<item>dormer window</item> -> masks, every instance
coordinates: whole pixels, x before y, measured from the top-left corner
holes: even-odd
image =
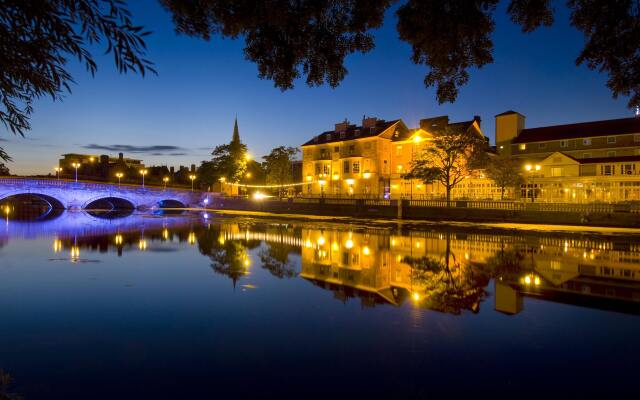
[[[614,136],[609,136],[611,137],[607,137],[607,144],[615,144],[616,142],[616,137]]]
[[[331,140],[332,136],[330,133],[327,133],[326,135],[326,139],[327,141]]]
[[[566,140],[561,140],[560,143],[560,147],[563,148],[567,148],[568,146],[568,141]]]
[[[526,150],[526,144],[522,143],[524,144],[520,144],[519,146],[519,150],[522,151]]]
[[[340,138],[341,139],[345,138],[346,132],[342,131],[344,132],[340,132],[339,136]]]
[[[361,129],[355,129],[354,134],[355,136],[359,136],[361,131],[359,130]]]

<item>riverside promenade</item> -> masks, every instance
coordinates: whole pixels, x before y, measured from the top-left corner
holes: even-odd
[[[468,222],[491,222],[592,226],[640,228],[640,203],[586,203],[582,204],[562,203],[533,203],[498,201],[451,201],[448,207],[444,200],[403,200],[324,198],[287,198],[281,199],[273,198],[253,199],[233,197],[214,197],[207,208],[214,210],[226,210],[326,216],[383,219],[445,221]]]

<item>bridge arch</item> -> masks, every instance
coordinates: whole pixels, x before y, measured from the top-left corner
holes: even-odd
[[[157,206],[162,209],[170,209],[183,208],[187,208],[187,207],[182,201],[174,199],[164,199],[157,202]]]
[[[39,193],[25,192],[15,191],[17,192],[0,194],[0,206],[11,206],[13,210],[14,218],[25,220],[42,220],[55,218],[61,214],[66,208],[64,204],[58,199],[51,196]]]
[[[137,205],[135,201],[129,198],[120,195],[116,196],[104,195],[99,196],[95,197],[89,199],[83,204],[81,208],[85,210],[103,210],[107,211],[120,210],[133,210],[137,209]]]

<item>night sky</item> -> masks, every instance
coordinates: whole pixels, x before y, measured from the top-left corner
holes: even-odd
[[[503,3],[497,10],[497,25],[494,33],[495,63],[472,73],[470,84],[462,88],[457,103],[437,105],[434,88],[428,90],[422,85],[426,69],[410,62],[410,46],[398,40],[394,10],[388,13],[384,27],[375,32],[377,48],[365,55],[356,54],[347,58],[348,75],[338,88],[308,88],[301,79],[294,90],[282,92],[270,81],[257,78],[257,67],[243,58],[243,41],[214,39],[208,42],[175,34],[170,17],[155,0],[130,1],[135,22],[153,31],[148,38],[148,57],[156,63],[158,76],[118,75],[109,56],[101,56],[105,48],[98,48],[99,69],[94,79],[80,65],[72,64],[70,68],[77,83],[64,101],[54,103],[47,97],[35,103],[32,129],[24,139],[15,137],[1,127],[0,144],[15,160],[9,164],[12,172],[22,174],[49,173],[56,164],[60,154],[72,152],[115,154],[124,147],[127,156],[144,159],[147,164],[187,165],[207,159],[213,147],[230,140],[234,116],[238,116],[240,135],[254,156],[260,157],[277,145],[298,146],[316,134],[333,128],[333,124],[346,118],[359,124],[363,115],[389,119],[401,118],[412,128],[421,118],[448,114],[452,120],[466,120],[480,114],[484,133],[494,140],[494,114],[513,109],[527,115],[527,127],[632,116],[633,112],[626,108],[627,98],[613,99],[605,85],[606,76],[574,64],[583,43],[583,35],[568,25],[568,11],[557,2],[556,25],[526,35],[506,17]]]

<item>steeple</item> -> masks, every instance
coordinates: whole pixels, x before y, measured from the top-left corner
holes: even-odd
[[[232,138],[232,142],[240,142],[239,132],[237,120],[237,115],[235,118],[233,133]]]

